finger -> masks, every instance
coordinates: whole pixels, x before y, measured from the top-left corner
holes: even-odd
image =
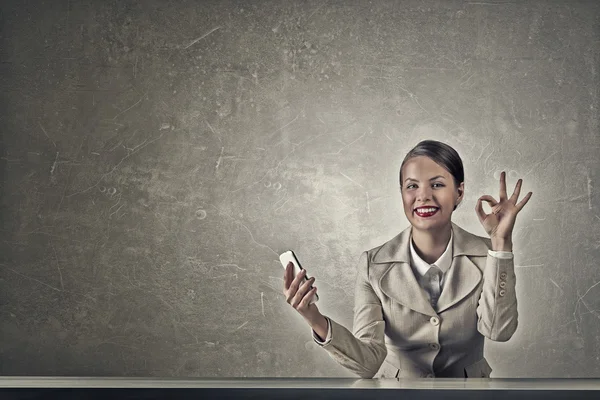
[[[313,277],[304,282],[300,287],[296,293],[296,294],[293,299],[291,305],[295,308],[299,305],[306,293],[311,289],[312,285],[315,280],[315,278]]]
[[[303,282],[306,274],[306,270],[302,269],[295,277],[293,281],[292,282],[291,286],[295,287],[296,289],[297,290]]]
[[[532,196],[532,192],[529,192],[516,206],[518,211],[520,211],[527,203],[531,197]]]
[[[483,209],[482,203],[482,199],[480,198],[479,198],[476,205],[476,212],[479,219],[482,224],[483,222],[486,218],[488,216]]]
[[[287,292],[287,302],[291,304],[290,301],[292,301],[297,292],[299,287],[303,280],[306,273],[305,270],[301,270],[301,272],[297,275],[296,276],[290,285]]]
[[[285,269],[284,276],[284,290],[288,290],[293,280],[293,264],[289,261]]]
[[[290,304],[295,308],[297,308],[297,307],[302,300],[305,295],[311,288],[314,281],[314,278],[310,278],[302,284],[296,293],[292,300]]]
[[[516,184],[515,189],[512,195],[511,196],[510,200],[516,202],[519,197],[522,185],[522,179],[519,179]]]
[[[498,203],[495,199],[495,198],[490,195],[484,195],[479,198],[479,199],[488,203],[492,208],[498,205]]]
[[[487,218],[489,214],[486,214],[483,208],[483,201],[486,201],[492,208],[496,206],[498,203],[492,196],[488,195],[482,195],[478,200],[476,206],[476,212],[478,216],[481,223]]]
[[[500,201],[507,199],[506,184],[506,176],[505,171],[502,171],[500,177],[500,196],[499,194]]]
[[[302,310],[307,309],[310,305],[310,303],[315,296],[317,289],[315,285],[304,297],[296,309],[298,309]]]

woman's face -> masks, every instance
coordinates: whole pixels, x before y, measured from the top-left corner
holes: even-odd
[[[462,199],[464,191],[464,182],[457,188],[451,174],[444,168],[426,156],[418,156],[407,161],[404,165],[402,171],[402,185],[401,189],[404,211],[409,221],[414,228],[422,230],[436,230],[450,223],[453,209]]]

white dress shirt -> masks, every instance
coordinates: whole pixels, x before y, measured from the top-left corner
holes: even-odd
[[[452,261],[453,251],[452,253],[453,235],[451,231],[451,236],[447,246],[443,253],[433,264],[429,264],[420,257],[414,247],[412,235],[410,241],[410,255],[411,267],[416,278],[420,285],[428,295],[432,306],[435,309],[442,290],[445,276],[451,265]]]
[[[451,265],[453,256],[452,252],[453,244],[453,235],[451,231],[451,236],[446,249],[436,262],[429,264],[423,260],[417,253],[413,246],[412,235],[410,242],[410,249],[411,267],[420,285],[428,294],[435,310],[440,293],[443,289],[444,279]],[[312,335],[315,342],[320,345],[328,344],[331,340],[331,324],[328,317],[325,317],[328,324],[328,331],[326,339],[323,342],[316,333],[312,330]],[[488,254],[493,257],[505,259],[513,258],[513,253],[508,251],[498,251],[488,250]]]

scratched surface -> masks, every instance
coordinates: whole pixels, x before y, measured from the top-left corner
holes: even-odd
[[[318,282],[321,312],[351,327],[355,265],[361,251],[383,243],[407,226],[398,194],[397,172],[404,153],[421,139],[434,138],[451,144],[462,154],[466,171],[466,198],[453,220],[474,234],[485,234],[474,213],[475,199],[484,194],[497,195],[498,171],[507,170],[509,187],[521,176],[534,195],[514,230],[520,318],[518,331],[509,343],[489,343],[485,351],[497,377],[600,377],[600,232],[598,86],[600,8],[598,2],[328,1],[176,1],[113,2],[56,0],[51,2],[3,1],[0,85],[1,92],[0,375],[81,375],[209,377],[352,377],[313,344],[304,320],[284,302],[278,253],[292,248]]]

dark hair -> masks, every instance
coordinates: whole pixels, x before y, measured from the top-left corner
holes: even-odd
[[[399,176],[400,187],[402,188],[402,169],[406,162],[414,157],[425,156],[429,158],[447,170],[453,177],[456,188],[464,181],[464,172],[462,160],[454,148],[444,143],[433,140],[423,140],[407,153],[401,165]]]

